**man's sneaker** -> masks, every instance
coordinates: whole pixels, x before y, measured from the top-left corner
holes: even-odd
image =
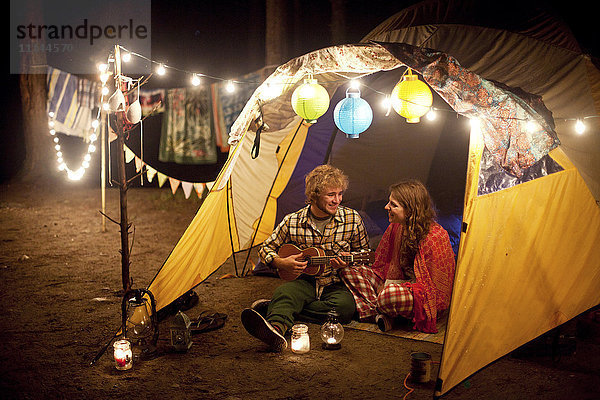
[[[242,310],[241,316],[241,320],[244,327],[251,335],[269,345],[273,351],[280,352],[287,348],[287,342],[283,335],[279,332],[260,314],[256,311],[250,308]]]
[[[268,299],[260,299],[253,302],[250,308],[256,311],[264,317],[268,316],[267,315],[267,310],[269,305],[271,301]]]

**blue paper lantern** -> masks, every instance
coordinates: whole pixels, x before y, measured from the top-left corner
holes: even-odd
[[[336,106],[334,110],[334,121],[339,130],[345,133],[348,138],[358,138],[360,133],[364,132],[372,124],[373,113],[371,108],[367,101],[366,101],[360,97],[360,91],[352,92],[348,90],[346,92],[346,98],[341,100]]]

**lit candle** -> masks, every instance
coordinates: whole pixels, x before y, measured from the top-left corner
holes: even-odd
[[[292,327],[291,345],[291,349],[293,353],[302,354],[308,352],[310,349],[310,339],[308,333],[308,326],[303,324],[297,324]]]
[[[113,345],[114,349],[114,353],[115,365],[118,370],[129,370],[132,366],[132,353],[129,341],[125,339],[116,341]]]

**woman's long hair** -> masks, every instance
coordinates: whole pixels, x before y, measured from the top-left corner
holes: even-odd
[[[405,180],[390,186],[390,191],[391,197],[403,207],[405,215],[405,230],[400,250],[400,254],[412,262],[418,250],[419,244],[424,237],[428,234],[431,224],[436,217],[436,214],[432,200],[429,193],[424,185],[419,180]]]

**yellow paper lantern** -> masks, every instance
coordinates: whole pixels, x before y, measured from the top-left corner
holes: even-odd
[[[325,88],[318,84],[316,79],[309,78],[304,80],[304,83],[297,88],[292,95],[291,102],[293,110],[301,117],[309,123],[315,123],[319,117],[323,115],[328,110],[330,101],[328,92]]]
[[[432,105],[433,99],[432,93],[427,84],[419,80],[417,76],[412,74],[411,68],[405,76],[397,83],[392,92],[391,96],[392,106],[397,113],[406,118],[408,123],[418,123],[421,116],[425,115],[430,109]]]

